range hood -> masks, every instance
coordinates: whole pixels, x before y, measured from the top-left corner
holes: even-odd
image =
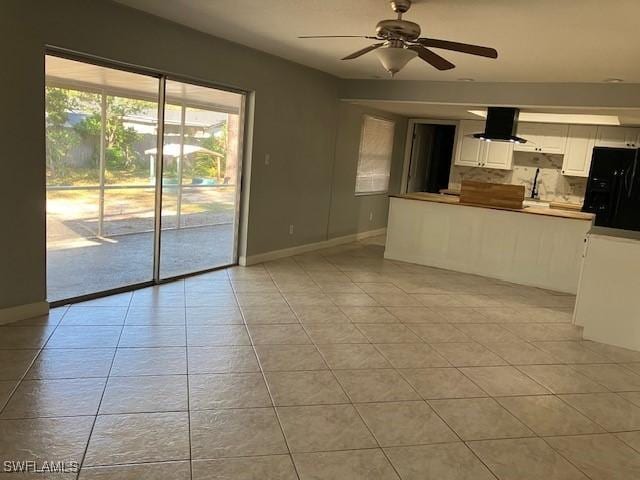
[[[485,141],[496,141],[516,143],[526,143],[525,139],[516,136],[519,113],[519,108],[501,107],[489,107],[487,111],[487,115],[485,127],[485,132],[481,133],[477,133],[472,136]]]

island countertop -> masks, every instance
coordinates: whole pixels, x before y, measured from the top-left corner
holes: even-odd
[[[420,192],[398,195],[390,195],[391,197],[396,198],[429,202],[442,203],[454,205],[460,205],[478,208],[501,210],[536,215],[542,215],[560,218],[564,218],[578,220],[586,220],[591,221],[595,218],[594,214],[578,211],[565,210],[546,207],[525,206],[523,209],[513,209],[498,207],[492,207],[484,205],[480,205],[465,203],[460,203],[459,197],[452,195]]]

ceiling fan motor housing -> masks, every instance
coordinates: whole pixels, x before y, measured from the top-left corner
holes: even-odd
[[[409,0],[390,0],[391,8],[392,8],[394,12],[402,14],[407,12],[411,6],[411,1]]]
[[[399,39],[413,41],[420,37],[421,31],[420,26],[416,23],[410,21],[398,19],[390,19],[388,20],[382,20],[377,24],[376,29],[377,36],[388,40],[395,39]]]

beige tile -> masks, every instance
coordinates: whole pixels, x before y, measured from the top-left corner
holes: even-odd
[[[224,345],[228,346],[237,345],[250,345],[251,343],[246,329],[244,325],[194,325],[187,327],[187,344],[190,346],[209,346]]]
[[[587,435],[583,436],[553,437],[545,440],[563,456],[586,474],[593,480],[628,480],[634,478],[640,478],[640,454],[629,447],[612,435]]]
[[[233,373],[229,374],[189,375],[189,406],[191,410],[235,408],[267,407],[273,405],[261,373]]]
[[[397,475],[380,449],[367,449],[365,450],[356,450],[332,452],[302,453],[293,456],[301,480],[399,480]]]
[[[60,323],[62,325],[123,325],[125,317],[127,313],[127,307],[109,307],[87,306],[71,306],[64,315]]]
[[[96,415],[104,388],[105,378],[91,378],[89,379],[36,380],[25,380],[20,384],[6,406],[0,418],[22,418],[45,417],[89,415]]]
[[[40,354],[27,374],[26,378],[31,379],[51,379],[74,378],[107,377],[115,354],[115,349],[111,348],[107,349],[48,349],[42,350]]]
[[[416,343],[412,344],[376,344],[376,348],[380,351],[395,368],[413,368],[442,367],[449,366],[449,363],[429,345]]]
[[[397,371],[389,369],[378,369],[374,370],[338,370],[334,371],[335,375],[347,394],[353,402],[375,402],[409,400],[416,400],[420,398],[410,385],[407,383]]]
[[[615,362],[625,363],[628,362],[640,362],[640,351],[637,351],[611,345],[590,341],[583,341],[582,343],[586,348],[602,355]]]
[[[125,323],[129,325],[185,325],[185,309],[181,307],[142,307],[133,307],[128,310],[126,317]]]
[[[471,367],[461,368],[460,371],[468,377],[491,396],[528,395],[537,395],[550,393],[549,391],[515,368],[510,366],[499,366],[495,367]]]
[[[349,281],[329,282],[322,281],[317,283],[320,290],[325,293],[348,293],[361,294],[364,292],[357,285]]]
[[[431,400],[429,403],[451,428],[465,441],[474,440],[506,438],[512,438],[533,436],[533,432],[492,399],[488,398],[467,399]]]
[[[402,292],[379,292],[377,293],[369,293],[370,297],[378,304],[384,306],[422,306],[421,302],[413,296]]]
[[[580,373],[604,386],[612,391],[640,391],[640,376],[619,365],[609,364],[601,364],[597,365],[575,365],[574,369]]]
[[[273,408],[210,410],[191,412],[191,446],[193,459],[209,459],[227,457],[280,454],[287,453],[287,448]]]
[[[429,343],[452,342],[464,342],[472,340],[467,335],[453,325],[447,324],[412,324],[409,328],[423,340]]]
[[[0,420],[0,458],[7,460],[27,461],[31,460],[39,462],[55,460],[60,461],[81,463],[84,452],[94,421],[94,417],[88,417],[47,418],[12,420]]]
[[[272,280],[260,279],[262,280],[253,280],[234,279],[232,282],[233,289],[238,293],[278,293],[278,290],[275,284]]]
[[[370,344],[326,344],[317,346],[328,366],[332,369],[362,369],[391,368],[391,364]]]
[[[111,370],[111,376],[129,376],[152,375],[178,375],[187,373],[186,347],[165,347],[163,348],[121,348],[117,350],[115,356]]]
[[[251,307],[281,305],[286,305],[284,297],[279,293],[239,293],[237,296],[237,300],[240,307]]]
[[[403,447],[385,448],[386,453],[403,480],[424,480],[428,479],[441,480],[495,480],[495,478],[470,450],[462,442],[435,445],[413,446]]]
[[[129,306],[133,295],[133,291],[124,293],[102,297],[87,301],[82,302],[77,304],[79,306],[121,306],[125,307]]]
[[[258,345],[255,347],[261,366],[264,371],[285,371],[308,370],[320,370],[328,368],[314,345]]]
[[[318,344],[341,343],[345,344],[356,343],[368,343],[367,338],[354,325],[349,323],[323,324],[314,323],[305,325],[306,330],[313,343]]]
[[[334,304],[328,295],[323,293],[287,293],[285,297],[290,306],[296,311],[299,308],[305,306],[332,305]]]
[[[142,326],[124,326],[118,345],[120,347],[159,347],[182,346],[186,345],[186,335],[184,326],[170,326],[164,325]]]
[[[363,291],[368,294],[385,293],[396,294],[400,294],[404,293],[403,291],[392,283],[372,283],[362,282],[357,284],[359,288]]]
[[[495,320],[485,314],[488,309],[487,308],[457,307],[445,307],[431,307],[434,313],[438,315],[442,320],[442,321],[456,324],[459,323],[495,323]]]
[[[328,293],[327,295],[335,305],[342,306],[377,306],[378,304],[372,297],[366,294],[362,293]]]
[[[122,326],[66,326],[60,325],[53,334],[47,343],[46,348],[101,348],[116,347],[122,330]],[[0,332],[0,338],[3,336]]]
[[[383,307],[368,306],[360,307],[350,307],[346,306],[341,308],[342,310],[352,322],[357,323],[397,323],[399,320],[386,309]]]
[[[34,359],[38,354],[38,350],[34,349],[25,349],[23,350],[0,350],[0,380],[18,380],[26,373]]]
[[[355,406],[381,447],[438,443],[457,441],[458,438],[424,401],[409,401],[404,402],[364,403]]]
[[[291,453],[370,448],[378,446],[353,406],[349,405],[323,405],[321,406],[308,406],[278,407],[278,413]]]
[[[93,467],[83,468],[80,475],[79,480],[152,480],[169,478],[173,480],[190,480],[190,466],[188,461],[149,463],[134,465],[127,465],[100,467]]]
[[[472,306],[470,305],[465,305],[461,300],[460,295],[429,294],[415,294],[414,297],[418,300],[425,306],[429,307],[448,306]]]
[[[298,323],[298,319],[288,305],[266,305],[268,306],[252,307],[246,307],[242,308],[242,313],[244,317],[246,324],[283,324]]]
[[[502,480],[537,480],[541,479],[556,480],[588,480],[588,478],[566,460],[547,445],[543,440],[535,438],[526,438],[524,439],[489,440],[469,442],[469,446],[496,475]]]
[[[616,434],[616,437],[621,440],[635,450],[640,453],[640,431],[635,431],[631,432],[624,432]]]
[[[640,362],[636,362],[632,363],[626,363],[621,366],[623,366],[628,369],[637,374],[640,374]]]
[[[186,325],[213,325],[236,324],[242,324],[244,323],[242,315],[239,308],[235,306],[228,307],[186,307]]]
[[[186,411],[188,408],[187,375],[176,375],[166,376],[113,377],[108,380],[100,408],[100,414],[157,412],[170,411]]]
[[[334,305],[310,305],[308,306],[301,306],[296,308],[295,312],[300,321],[305,324],[318,323],[348,323],[349,319],[340,308]]]
[[[640,392],[619,392],[618,395],[624,398],[637,406],[640,406]]]
[[[193,480],[298,480],[290,455],[268,455],[270,456],[234,458],[227,458],[211,460],[197,460],[192,463],[193,475]]]
[[[601,433],[605,431],[596,424],[555,396],[547,395],[533,396],[505,397],[497,399],[500,404],[537,434],[541,436],[560,435],[572,435],[596,433]]]
[[[485,347],[478,343],[470,342],[452,343],[435,343],[431,345],[453,365],[458,367],[467,366],[492,366],[505,365],[506,362]]]
[[[581,342],[563,341],[557,342],[533,342],[535,346],[549,353],[559,360],[559,362],[571,364],[590,363],[607,363],[610,361],[605,357],[583,346]]]
[[[432,309],[425,307],[409,307],[411,306],[404,307],[388,307],[387,310],[402,322],[405,323],[445,323],[446,321],[441,315]]]
[[[192,291],[194,290],[185,292],[186,307],[204,306],[219,307],[232,307],[237,305],[236,298],[232,292],[227,292],[213,293],[206,291]],[[257,293],[256,294],[249,293],[245,294],[238,294],[241,295],[262,295]]]
[[[403,376],[424,399],[458,398],[477,397],[488,396],[485,392],[465,376],[457,368],[422,368],[420,369],[403,369],[400,371]]]
[[[109,465],[189,459],[189,421],[187,412],[176,412],[172,413],[152,413],[117,415],[101,415],[97,417],[85,458],[84,465],[88,466]]]
[[[420,343],[423,341],[408,328],[404,325],[400,324],[366,324],[362,323],[357,325],[360,330],[367,338],[371,343]]]
[[[485,344],[490,342],[499,343],[506,343],[521,342],[522,340],[501,325],[495,324],[482,323],[480,324],[455,324],[456,328],[466,334],[467,336],[476,341]]]
[[[17,384],[18,381],[12,380],[10,381],[0,381],[0,411],[2,411],[10,396]]]
[[[640,408],[614,393],[593,393],[591,394],[579,394],[563,395],[559,397],[564,400],[586,416],[600,425],[610,432],[614,432],[632,430],[640,430]]]
[[[259,366],[252,347],[246,346],[236,346],[228,347],[189,347],[188,352],[188,364],[189,374],[214,373],[236,373],[255,372],[259,371]]]
[[[513,365],[550,364],[557,363],[557,361],[552,355],[537,348],[529,343],[523,342],[510,342],[504,343],[482,342],[486,347],[498,355],[507,362]]]
[[[255,345],[292,345],[309,344],[311,342],[302,326],[298,324],[262,325],[253,324],[248,327],[252,340]]]
[[[266,373],[265,377],[274,402],[276,406],[333,404],[348,403],[350,402],[331,372],[327,370],[312,371],[272,372]]]
[[[531,323],[527,324],[506,324],[504,327],[525,341],[569,341],[581,339],[582,329],[571,324],[540,324]]]
[[[605,392],[606,388],[582,375],[569,366],[565,365],[529,365],[527,366],[520,366],[517,368],[555,394],[570,393],[582,393]]]

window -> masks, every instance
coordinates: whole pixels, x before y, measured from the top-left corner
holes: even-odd
[[[356,195],[386,193],[388,189],[394,136],[394,122],[376,117],[365,115],[363,120],[355,189]]]

